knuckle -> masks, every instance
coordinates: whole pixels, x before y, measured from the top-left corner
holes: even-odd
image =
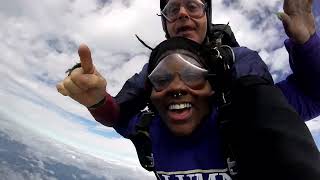
[[[107,80],[105,78],[101,78],[102,83],[103,85],[107,85]]]
[[[66,91],[61,91],[60,93],[64,96],[69,96],[69,93]]]
[[[101,87],[105,85],[106,84],[106,80],[102,77],[101,76],[97,76],[96,75],[95,80],[93,85],[96,87]]]
[[[71,93],[72,94],[80,93],[79,92],[79,88],[75,85],[73,81],[70,80],[69,79],[65,85],[65,89]]]
[[[71,78],[72,79],[77,78],[79,76],[83,74],[83,72],[84,72],[82,67],[80,67],[75,69],[71,72],[70,76]]]
[[[67,90],[63,87],[57,87],[57,91],[64,96],[68,96],[69,94]]]
[[[84,91],[88,90],[90,85],[88,81],[82,81],[84,80],[80,81],[79,81],[77,85],[78,85],[78,87],[82,89]]]
[[[56,84],[56,88],[57,90],[62,89],[63,85],[62,82],[58,82],[60,83]]]
[[[66,87],[70,86],[72,82],[71,78],[69,77],[68,77],[63,81],[63,85]]]

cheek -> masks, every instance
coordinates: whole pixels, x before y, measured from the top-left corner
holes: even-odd
[[[201,117],[205,116],[209,112],[211,107],[210,106],[211,103],[208,102],[212,99],[210,98],[214,93],[214,92],[211,87],[209,83],[207,81],[207,83],[203,89],[199,90],[194,90],[190,91],[193,96],[196,97],[196,102],[200,111],[200,115]]]
[[[155,101],[156,103],[158,99],[157,95],[154,90],[152,90],[150,98],[151,102],[155,105]]]
[[[158,111],[161,106],[161,102],[162,102],[161,100],[163,97],[162,93],[158,92],[157,92],[154,90],[152,90],[151,94],[150,99],[152,103],[156,108]]]
[[[202,99],[207,99],[215,93],[215,92],[212,88],[209,82],[207,81],[205,85],[203,85],[203,88],[198,90],[196,90],[190,89],[190,93],[195,96]]]
[[[175,36],[174,29],[174,25],[173,24],[175,23],[170,23],[166,22],[166,25],[168,33],[170,37],[174,37]]]
[[[200,22],[199,25],[199,32],[198,30],[199,34],[200,42],[203,42],[205,38],[207,31],[207,23],[206,18]]]

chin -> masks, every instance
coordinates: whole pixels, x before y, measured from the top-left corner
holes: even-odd
[[[200,44],[199,39],[195,37],[190,37],[189,39],[194,41]]]
[[[188,33],[190,32],[186,33],[182,33],[178,35],[174,36],[177,37],[183,37],[194,41],[198,43],[201,43],[200,37],[196,34],[192,32]]]
[[[198,37],[194,35],[190,34],[191,35],[182,36],[184,37],[194,41],[198,43],[200,43],[200,41]]]
[[[174,126],[169,126],[170,131],[175,135],[178,136],[188,136],[192,134],[195,128],[189,127],[184,127],[184,125],[176,125]]]

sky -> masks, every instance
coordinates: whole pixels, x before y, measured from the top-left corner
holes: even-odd
[[[42,143],[31,143],[30,139],[46,140],[47,143],[60,143],[73,148],[82,153],[117,164],[125,164],[135,169],[140,169],[134,146],[127,140],[118,135],[112,128],[103,126],[95,121],[86,108],[69,98],[61,95],[56,91],[55,85],[66,76],[65,71],[79,61],[77,50],[80,43],[86,43],[91,50],[94,63],[99,72],[105,77],[108,83],[107,90],[111,95],[116,95],[126,80],[135,73],[141,71],[143,65],[147,62],[150,51],[146,48],[135,38],[135,34],[139,35],[149,46],[154,47],[165,39],[160,18],[155,14],[159,13],[158,0],[44,0],[35,2],[27,0],[2,1],[0,8],[0,64],[0,74],[1,78],[0,89],[0,112],[2,120],[0,122],[0,130],[8,132],[18,140],[30,146],[40,147]],[[282,9],[282,0],[277,0],[214,0],[213,5],[213,23],[230,23],[237,39],[240,44],[257,51],[268,66],[276,83],[291,73],[288,62],[288,55],[282,42],[287,38],[280,22],[274,14]],[[320,148],[320,118],[316,118],[307,124]],[[315,13],[320,15],[320,2],[316,0]],[[65,149],[64,145],[58,148]],[[319,16],[316,21],[320,22]],[[12,124],[7,126],[3,124]]]

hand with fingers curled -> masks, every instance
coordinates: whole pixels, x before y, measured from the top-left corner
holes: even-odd
[[[69,96],[70,97],[81,104],[89,108],[99,103],[103,102],[106,96],[106,88],[107,82],[96,69],[92,61],[90,49],[85,45],[83,44],[79,46],[78,52],[80,59],[80,64],[75,66],[69,70],[68,76],[62,81],[57,84],[56,87],[59,93],[65,96]]]

